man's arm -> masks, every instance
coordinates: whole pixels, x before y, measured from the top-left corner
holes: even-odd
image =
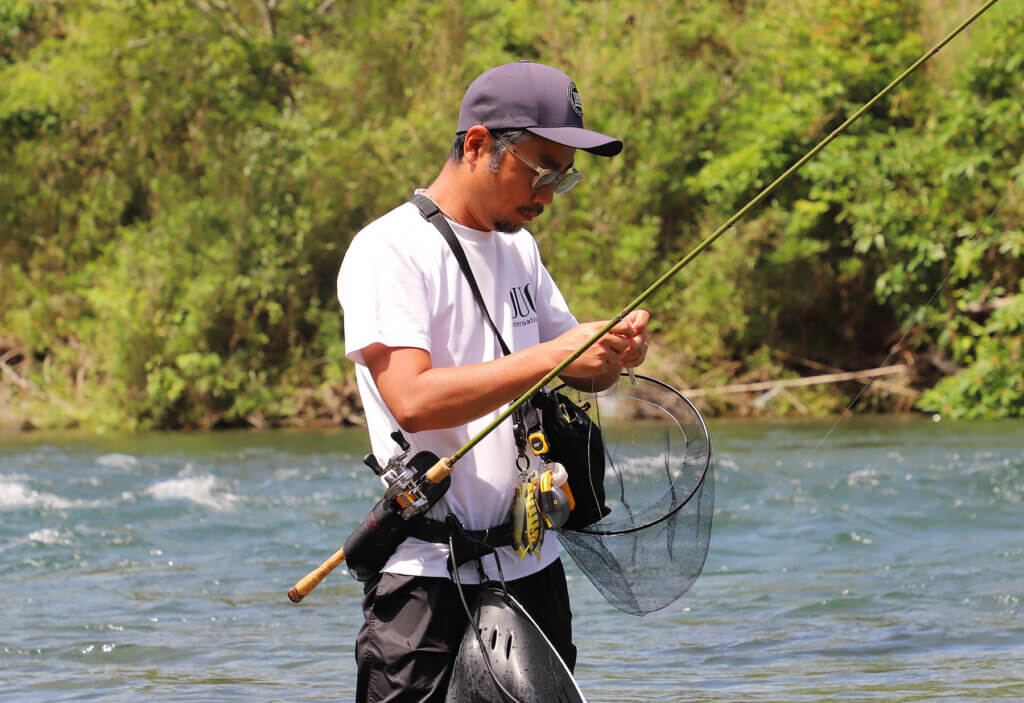
[[[491,361],[451,368],[433,368],[428,351],[411,347],[388,347],[381,344],[372,344],[361,351],[383,399],[403,430],[413,432],[459,426],[484,415],[517,398],[593,336],[607,322],[593,322],[578,326],[554,339]],[[568,383],[595,390],[611,385],[625,364],[635,365],[642,361],[643,345],[647,337],[646,324],[648,316],[634,313],[615,326],[566,369],[564,377]]]

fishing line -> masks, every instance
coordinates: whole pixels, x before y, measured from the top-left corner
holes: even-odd
[[[965,20],[932,48],[921,56],[877,94],[860,108],[720,226],[625,307],[613,318],[580,347],[549,372],[450,457],[441,459],[436,467],[428,473],[430,480],[439,480],[450,473],[453,465],[542,388],[554,379],[645,300],[694,259],[752,209],[760,203],[779,186],[835,139],[866,112],[957,36],[999,0],[989,0]]]
[[[899,340],[892,346],[891,350],[883,362],[881,368],[886,367],[914,328],[918,325],[923,314],[931,306],[953,273],[953,267],[948,271],[927,301],[918,308]],[[876,379],[871,378],[859,391],[845,408],[819,442],[806,457],[805,460],[809,460],[821,448],[852,408],[869,389]],[[1014,187],[1014,181],[1011,177],[1009,185],[1000,200],[978,228],[977,233],[966,243],[970,244],[979,237],[1008,198]]]

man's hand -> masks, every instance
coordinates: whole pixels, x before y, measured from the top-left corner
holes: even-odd
[[[623,355],[621,361],[622,365],[626,368],[634,368],[640,365],[645,361],[649,340],[649,332],[647,328],[650,316],[646,310],[635,310],[626,317],[624,321],[629,321],[634,330],[634,334],[629,338],[629,347]]]
[[[648,324],[650,316],[646,310],[635,310],[614,326],[562,372],[562,379],[572,387],[590,391],[602,390],[613,384],[624,368],[633,368],[640,365],[645,359],[649,337]],[[557,357],[555,364],[560,363],[606,325],[608,320],[582,324],[548,343],[553,346]]]

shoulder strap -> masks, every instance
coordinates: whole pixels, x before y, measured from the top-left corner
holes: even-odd
[[[448,243],[467,279],[475,299],[485,319],[496,336],[503,353],[507,356],[511,353],[490,315],[463,249],[440,209],[432,200],[418,192],[411,198],[411,202],[419,209],[423,217],[437,229]],[[540,418],[532,403],[528,402],[516,410],[514,421],[514,435],[519,455],[526,457],[527,435],[531,435],[540,429]]]
[[[485,319],[495,334],[505,356],[511,353],[490,315],[462,247],[443,214],[435,203],[424,195],[417,193],[411,198],[411,202],[419,209],[423,217],[438,230],[450,246],[460,267],[467,279],[475,299],[482,312]]]

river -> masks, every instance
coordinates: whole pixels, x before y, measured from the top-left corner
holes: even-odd
[[[925,417],[772,423],[708,419],[715,456],[715,513],[710,549],[703,573],[692,589],[666,609],[638,618],[613,609],[566,556],[579,656],[577,677],[590,702],[707,701],[843,701],[1024,700],[1024,504],[1024,424],[1018,421],[955,422]],[[159,434],[119,437],[26,434],[0,437],[0,700],[25,702],[88,701],[352,701],[355,681],[353,643],[360,621],[360,585],[340,568],[299,606],[287,601],[287,588],[336,549],[379,496],[379,484],[360,461],[368,446],[362,430]]]

